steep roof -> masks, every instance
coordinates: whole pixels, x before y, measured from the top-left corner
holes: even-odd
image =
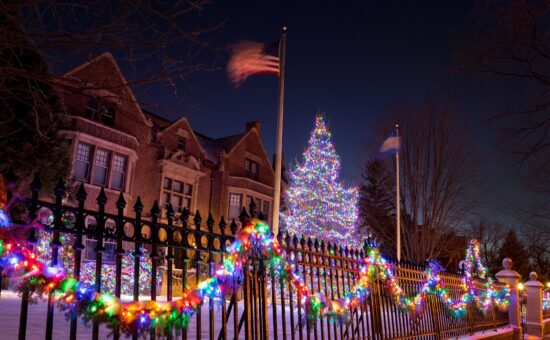
[[[195,131],[195,133],[205,152],[206,159],[216,164],[218,163],[219,159],[219,153],[223,150],[228,153],[243,139],[246,133],[242,133],[230,136],[215,139],[207,136]]]
[[[174,122],[144,109],[142,109],[142,110],[146,116],[147,117],[152,121],[154,127],[159,128],[157,129],[161,130],[172,124]]]
[[[141,118],[146,125],[149,125],[145,115],[134,94],[127,80],[121,70],[113,55],[109,52],[104,52],[96,56],[68,71],[62,75],[62,79],[76,79],[82,82],[92,82],[96,86],[100,87],[106,86],[107,88],[112,87],[117,94],[126,95],[138,113],[139,118]],[[93,78],[86,74],[86,70],[91,70],[92,70],[91,74],[100,76]]]
[[[196,137],[205,154],[205,158],[215,164],[219,163],[219,153],[223,150],[228,153],[244,138],[247,133],[246,132],[234,135],[218,138],[213,138],[194,130],[193,131]],[[144,112],[148,118],[152,121],[154,126],[160,130],[164,130],[179,120],[172,121],[144,109]]]

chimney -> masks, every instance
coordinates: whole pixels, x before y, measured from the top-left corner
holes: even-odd
[[[284,151],[281,157],[281,166],[282,174],[284,177],[284,175],[286,168],[285,164]],[[276,158],[276,154],[273,154],[272,159],[272,167],[275,172]]]
[[[256,129],[259,134],[260,132],[261,123],[258,121],[251,121],[246,123],[246,132],[247,132],[254,128]]]

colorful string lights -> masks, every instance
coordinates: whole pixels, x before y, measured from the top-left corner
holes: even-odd
[[[36,251],[28,249],[23,242],[18,241],[7,225],[0,229],[0,265],[5,273],[7,271],[21,275],[21,289],[28,289],[33,296],[43,298],[49,295],[56,299],[60,308],[69,314],[73,313],[85,320],[103,323],[110,327],[118,326],[122,333],[130,335],[136,332],[149,332],[152,328],[158,335],[165,335],[188,326],[190,318],[206,299],[218,302],[241,287],[243,280],[243,272],[251,255],[261,253],[268,262],[268,266],[279,279],[289,279],[306,312],[303,322],[312,327],[320,316],[336,322],[346,322],[351,310],[359,305],[369,293],[373,280],[381,280],[400,307],[416,315],[423,312],[427,294],[440,296],[452,314],[458,317],[464,315],[467,306],[473,303],[484,312],[494,303],[497,307],[504,308],[508,305],[508,291],[498,292],[489,279],[483,292],[478,292],[473,277],[477,273],[483,276],[486,271],[479,261],[478,242],[471,242],[467,252],[467,269],[472,270],[464,275],[463,295],[456,300],[450,297],[439,274],[441,267],[435,262],[431,262],[426,270],[426,278],[419,293],[411,297],[406,296],[393,272],[392,265],[383,258],[376,247],[369,248],[366,258],[362,260],[356,285],[341,299],[330,300],[322,294],[311,291],[287,259],[279,243],[271,235],[270,229],[266,223],[255,219],[237,233],[235,240],[228,248],[228,252],[212,277],[202,281],[193,289],[186,289],[179,300],[170,302],[140,301],[125,303],[107,293],[97,293],[93,286],[78,281],[66,274],[63,267],[49,267],[39,260]]]
[[[543,291],[543,295],[542,304],[543,310],[546,311],[550,310],[550,289],[548,289]]]
[[[135,257],[133,251],[127,251],[122,257],[121,265],[122,269],[121,278],[121,294],[126,295],[132,295],[134,284],[134,263]],[[142,248],[143,255],[140,257],[139,270],[139,284],[140,294],[150,294],[150,287],[152,267],[152,261],[146,248]],[[102,290],[109,293],[114,294],[115,288],[116,266],[112,263],[108,264],[103,264],[101,272],[102,282]],[[87,261],[82,264],[80,276],[80,280],[85,283],[91,285],[95,283],[95,277],[96,265],[95,261]],[[158,286],[162,283],[161,271],[157,268],[157,274]]]

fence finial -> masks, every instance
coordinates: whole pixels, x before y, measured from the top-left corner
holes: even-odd
[[[158,216],[160,213],[160,209],[157,200],[155,200],[151,209],[151,215],[159,217]]]
[[[116,204],[117,208],[122,209],[124,209],[126,206],[126,200],[124,198],[123,192],[120,192],[119,197],[116,202]]]
[[[142,212],[144,207],[141,201],[141,200],[140,196],[138,196],[136,201],[134,205],[134,211],[138,212]]]
[[[88,195],[85,189],[84,183],[81,183],[78,190],[76,194],[76,197],[78,201],[84,201],[86,200]]]
[[[103,205],[107,203],[108,198],[105,193],[104,188],[102,187],[99,194],[97,198],[97,203],[100,205],[104,204]]]
[[[31,190],[34,192],[39,192],[42,188],[42,184],[40,179],[40,175],[37,173],[36,173],[31,184]]]

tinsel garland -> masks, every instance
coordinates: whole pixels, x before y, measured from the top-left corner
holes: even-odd
[[[140,301],[125,303],[108,293],[97,293],[93,286],[79,282],[67,275],[62,267],[52,268],[37,259],[36,252],[27,248],[23,242],[19,242],[11,231],[9,223],[0,226],[0,266],[3,272],[11,272],[21,275],[20,289],[26,289],[33,295],[44,298],[50,294],[67,314],[74,313],[85,321],[94,321],[105,324],[109,327],[118,327],[122,333],[128,334],[148,332],[152,329],[159,335],[165,335],[188,326],[189,319],[205,300],[221,301],[229,294],[240,288],[243,280],[243,266],[251,255],[262,254],[279,279],[289,279],[293,286],[305,310],[304,322],[311,328],[321,316],[333,321],[344,322],[349,316],[351,310],[359,305],[370,292],[371,281],[381,280],[394,298],[398,306],[416,315],[423,312],[427,294],[440,296],[452,314],[459,317],[465,314],[467,306],[472,302],[484,312],[493,304],[501,309],[507,307],[509,294],[507,288],[498,293],[489,279],[486,284],[486,290],[478,293],[473,278],[476,272],[482,277],[487,272],[479,261],[479,245],[475,240],[470,243],[466,258],[466,273],[463,278],[463,295],[455,301],[449,295],[439,274],[441,267],[432,261],[425,272],[426,276],[420,292],[412,297],[407,297],[392,270],[392,265],[383,258],[376,247],[369,248],[366,258],[361,261],[357,284],[341,299],[331,300],[319,293],[312,292],[294,270],[265,222],[255,219],[248,224],[236,235],[235,240],[227,249],[228,253],[212,277],[200,282],[195,289],[188,289],[183,292],[180,300],[170,302]],[[0,209],[0,221],[9,221],[6,214]]]

